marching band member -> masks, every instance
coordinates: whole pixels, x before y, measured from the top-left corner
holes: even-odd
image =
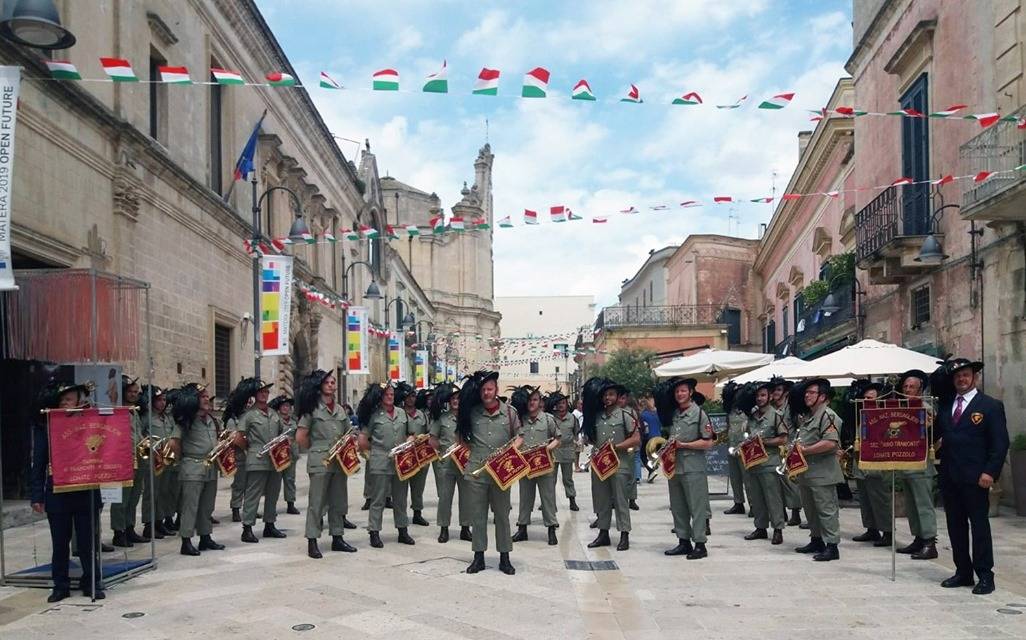
[[[634,476],[634,464],[631,458],[631,449],[639,447],[641,438],[638,424],[628,412],[618,406],[618,383],[604,378],[590,378],[583,387],[583,423],[582,430],[587,444],[591,444],[596,449],[610,441],[620,457],[617,472],[604,481],[592,474],[593,507],[596,514],[595,528],[599,529],[599,534],[587,547],[594,548],[610,545],[609,529],[614,508],[616,513],[616,525],[621,534],[617,550],[629,550],[629,533],[631,529],[629,501],[630,484]]]
[[[287,513],[291,515],[297,515],[301,512],[295,507],[296,497],[296,469],[300,455],[299,447],[294,434],[290,437],[291,449],[291,464],[282,473],[283,494],[287,505]],[[269,406],[276,412],[281,423],[283,432],[295,429],[296,427],[293,415],[294,400],[283,393],[270,401]]]
[[[779,420],[783,423],[785,430],[789,433],[796,428],[795,419],[788,402],[788,397],[793,383],[780,377],[774,377],[769,381],[772,385],[771,404],[777,413]],[[800,511],[802,504],[796,482],[783,474],[779,479],[786,509],[790,510],[791,515],[786,524],[790,526],[808,527],[801,523]],[[806,409],[803,404],[802,409]]]
[[[772,524],[773,532],[771,544],[778,545],[783,543],[782,532],[786,522],[781,483],[777,479],[776,469],[780,463],[780,447],[786,444],[787,430],[783,423],[777,419],[776,412],[768,405],[772,387],[771,383],[763,383],[757,387],[754,398],[755,408],[748,421],[747,431],[751,437],[760,436],[769,458],[745,472],[749,498],[755,521],[755,530],[743,538],[747,540],[767,539],[767,525]],[[733,457],[739,460],[739,456]]]
[[[369,452],[367,467],[368,477],[373,477],[371,502],[368,519],[368,528],[371,547],[377,548],[384,547],[380,537],[383,512],[387,496],[391,495],[394,524],[398,531],[398,543],[411,545],[416,544],[408,532],[409,517],[406,511],[407,503],[407,481],[399,479],[390,451],[399,445],[413,440],[412,426],[407,411],[396,407],[397,396],[406,399],[414,394],[412,387],[405,383],[399,383],[399,388],[374,384],[369,385],[357,407],[357,414],[361,428],[359,439],[359,450]]]
[[[232,478],[230,504],[232,522],[242,522],[242,509],[244,505],[247,482],[247,469],[246,465],[247,449],[243,440],[242,446],[235,445],[235,457],[237,465],[236,471]],[[230,432],[235,433],[238,427],[238,421],[249,408],[253,401],[252,397],[248,398],[240,398],[237,403],[233,403],[232,397],[239,389],[238,384],[236,389],[230,392],[222,416],[225,428]]]
[[[522,386],[513,390],[509,401],[517,412],[520,423],[518,435],[523,442],[521,449],[525,450],[545,445],[550,454],[560,445],[559,431],[555,421],[550,415],[542,411],[542,397],[537,387]],[[556,533],[555,468],[548,473],[534,479],[525,477],[519,480],[519,512],[517,522],[517,533],[511,538],[514,543],[528,540],[527,528],[531,521],[536,489],[541,503],[543,522],[548,532],[548,542],[549,546],[558,544]]]
[[[178,466],[167,461],[162,473],[154,478],[155,487],[152,493],[155,499],[156,522],[153,528],[153,534],[158,539],[172,535],[176,529],[174,523],[174,517],[180,495],[180,476]],[[149,424],[149,433],[156,443],[172,437],[175,424],[168,410],[166,395],[162,389],[156,386],[147,385],[143,387],[141,394],[141,420],[143,424]],[[162,455],[156,446],[151,446],[151,455],[156,459]],[[147,529],[142,537],[146,537]]]
[[[731,447],[737,447],[744,438],[743,434],[747,429],[749,417],[736,406],[735,399],[739,389],[736,383],[730,380],[725,386],[722,392],[722,400],[724,411],[727,415],[728,429],[728,442]],[[745,471],[739,456],[728,456],[728,476],[734,503],[732,507],[722,512],[728,515],[745,514]]]
[[[409,421],[409,433],[414,436],[428,433],[428,420],[426,412],[427,407],[426,403],[430,393],[426,390],[416,391],[408,384],[403,384],[396,391],[402,390],[406,395],[396,397],[396,404],[403,407]],[[413,512],[411,523],[420,526],[429,526],[428,521],[423,518],[423,497],[429,471],[429,466],[425,464],[407,483],[409,487],[409,505]]]
[[[331,372],[318,369],[305,376],[300,384],[296,404],[298,420],[296,439],[300,446],[308,451],[307,470],[309,478],[308,505],[305,527],[305,536],[308,540],[308,557],[315,559],[323,558],[318,546],[318,539],[323,530],[324,514],[327,510],[329,533],[332,537],[332,551],[355,552],[355,548],[344,540],[345,528],[356,528],[345,519],[348,509],[347,477],[335,459],[325,462],[325,458],[334,443],[351,427],[349,419],[335,401],[337,386],[335,377]]]
[[[904,495],[909,527],[914,539],[909,545],[897,549],[898,553],[911,554],[911,558],[917,560],[935,559],[939,556],[936,549],[937,521],[933,495],[934,482],[937,474],[934,460],[928,460],[925,470],[908,470],[900,472],[905,488]],[[908,398],[922,398],[927,385],[927,375],[922,370],[910,370],[902,374],[897,385],[900,393]],[[935,420],[935,409],[931,406],[926,406],[929,420]]]
[[[215,506],[218,472],[216,465],[207,464],[207,459],[218,444],[219,424],[211,414],[211,399],[205,386],[192,382],[178,391],[172,411],[176,425],[172,436],[174,448],[181,452],[181,475],[182,485],[179,511],[181,516],[179,534],[181,538],[181,555],[198,556],[202,550],[224,550],[224,545],[215,542],[211,535],[212,531],[211,519]],[[196,532],[201,537],[198,548],[193,545],[191,538]]]
[[[810,412],[798,419],[796,447],[804,454],[809,469],[798,476],[801,499],[809,521],[811,538],[808,544],[795,550],[800,553],[813,553],[815,561],[827,561],[839,559],[839,519],[838,498],[835,485],[844,480],[836,453],[842,421],[828,405],[832,392],[829,381],[818,377],[803,384],[804,402]]]
[[[637,495],[641,474],[641,461],[642,451],[639,440],[639,445],[632,454],[633,458],[632,468],[633,470],[633,482],[629,484],[628,491],[628,505],[630,510],[639,510],[640,508],[637,502]],[[617,401],[617,405],[628,413],[639,427],[639,434],[642,423],[640,418],[640,414],[633,400],[627,387],[621,384],[617,384],[616,389],[618,394]]]
[[[509,519],[511,507],[509,492],[503,490],[486,474],[474,475],[488,457],[511,442],[517,448],[521,441],[517,436],[520,424],[515,412],[498,398],[498,371],[476,371],[466,380],[460,392],[457,425],[458,440],[470,447],[470,456],[464,475],[468,497],[467,503],[472,523],[472,549],[475,557],[465,571],[472,574],[485,570],[484,553],[488,546],[487,524],[489,507],[493,515],[495,543],[500,555],[499,570],[508,575],[516,574],[509,558],[512,543]]]
[[[438,498],[437,523],[440,528],[438,539],[439,543],[448,543],[454,493],[459,489],[458,516],[460,527],[460,540],[472,541],[470,526],[471,522],[466,504],[466,481],[453,461],[449,459],[439,459],[432,463]],[[429,425],[430,443],[437,451],[443,453],[456,443],[457,418],[459,410],[459,388],[450,383],[442,383],[436,388],[429,404],[429,416],[431,420]]]
[[[554,418],[559,435],[560,443],[554,453],[558,471],[562,478],[564,492],[569,501],[571,511],[580,511],[576,501],[576,490],[573,477],[575,471],[577,456],[577,440],[580,430],[580,423],[575,415],[569,411],[569,399],[557,390],[546,398],[546,411]]]
[[[853,473],[859,495],[859,502],[862,520],[865,532],[851,539],[856,542],[872,542],[874,547],[888,547],[892,546],[891,515],[891,499],[890,488],[892,472],[868,471],[861,469],[859,465],[859,458],[856,452],[854,456]],[[861,399],[863,407],[876,407],[876,402],[884,390],[883,385],[869,380],[857,380],[851,383],[849,395],[857,411],[858,405],[857,400]],[[855,423],[859,417],[855,414]]]
[[[246,472],[246,487],[243,504],[241,541],[248,543],[260,542],[252,531],[262,497],[263,501],[262,519],[264,523],[263,538],[285,538],[286,534],[275,527],[277,512],[277,503],[281,488],[281,473],[276,470],[269,455],[260,455],[262,447],[282,433],[282,425],[277,414],[268,404],[270,389],[273,385],[254,378],[247,378],[240,382],[237,389],[245,399],[253,398],[253,403],[238,421],[233,437],[237,448],[250,450],[245,460]]]
[[[706,451],[714,445],[715,435],[710,418],[700,406],[705,397],[695,391],[697,384],[696,379],[675,377],[657,388],[656,392],[661,421],[670,425],[669,440],[676,448],[676,466],[674,474],[668,481],[670,504],[678,545],[664,552],[668,556],[685,555],[688,560],[706,558],[706,527],[710,513],[706,459]]]
[[[111,504],[111,527],[113,531],[112,544],[117,547],[132,547],[134,543],[148,542],[150,538],[145,531],[153,532],[149,522],[151,516],[150,503],[153,497],[149,483],[150,475],[147,462],[135,459],[135,473],[132,486],[123,488],[121,502]],[[122,398],[124,406],[135,407],[139,402],[141,388],[137,379],[122,374]],[[141,439],[147,435],[138,413],[133,411],[131,415],[133,456]],[[136,513],[141,497],[143,501],[142,516],[144,524],[144,535],[140,536],[134,529]]]

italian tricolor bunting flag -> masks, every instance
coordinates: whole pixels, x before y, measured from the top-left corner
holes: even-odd
[[[589,84],[585,79],[581,79],[574,87],[572,91],[572,99],[579,100],[595,101],[596,99]]]
[[[211,68],[211,73],[218,85],[244,85],[245,82],[242,76],[239,72],[218,68]]]
[[[52,77],[56,79],[69,80],[80,80],[82,79],[76,67],[70,61],[56,60],[45,60],[46,65],[50,72]]]
[[[450,226],[452,230],[457,231],[465,231],[464,218],[457,216],[455,216],[450,219]]]
[[[347,228],[342,230],[343,237],[348,240],[352,241],[356,241],[360,239],[359,233],[356,230]]]
[[[497,95],[500,75],[500,71],[494,69],[482,68],[475,83],[472,93],[476,95],[486,95],[493,96]]]
[[[378,230],[373,228],[366,225],[360,225],[359,229],[361,234],[366,238],[377,238],[379,234]]]
[[[522,92],[522,97],[527,98],[543,98],[547,96],[547,88],[550,75],[549,71],[541,67],[537,67],[525,74]]]
[[[550,217],[553,222],[566,222],[566,214],[564,206],[551,206],[550,209]]]
[[[948,106],[945,110],[929,113],[927,117],[934,118],[945,118],[954,115],[958,112],[968,107],[968,105],[962,104]]]
[[[390,224],[386,224],[386,235],[391,239],[399,239],[399,236],[394,226]]]
[[[777,110],[782,109],[788,105],[794,97],[795,93],[784,93],[775,95],[770,98],[763,101],[759,104],[757,108],[762,109],[766,109]]]
[[[635,85],[631,84],[625,96],[621,98],[620,102],[641,103],[642,101],[638,87]]]
[[[538,225],[537,212],[535,211],[525,209],[524,214],[524,220],[525,224],[530,225]]]
[[[138,80],[129,62],[125,59],[104,57],[99,59],[105,71],[112,81],[117,82],[136,82]]]
[[[418,226],[414,225],[407,225],[405,228],[406,232],[409,237],[414,237],[420,235],[420,230]]]
[[[680,97],[673,100],[672,105],[696,105],[704,103],[701,96],[696,92],[689,92]]]
[[[423,92],[436,93],[448,93],[447,74],[447,68],[446,61],[444,60],[440,71],[427,76],[426,81],[423,87]]]
[[[399,91],[399,72],[393,69],[384,69],[374,73],[372,77],[372,89],[384,91]]]
[[[294,86],[296,82],[295,78],[291,75],[283,72],[271,72],[265,75],[267,81],[270,86]]]
[[[187,68],[183,66],[176,67],[168,66],[159,66],[158,69],[160,76],[162,82],[172,84],[192,84]]]
[[[987,113],[983,114],[976,114],[965,116],[962,119],[978,121],[982,128],[987,128],[1000,120],[1000,114],[996,113]]]
[[[338,90],[342,89],[342,85],[325,72],[321,71],[319,83],[320,88]]]
[[[511,216],[506,216],[498,220],[498,226],[501,228],[511,228],[514,226],[511,221]]]
[[[435,216],[430,219],[430,224],[432,228],[432,232],[436,234],[441,234],[445,232],[445,224],[443,216]]]

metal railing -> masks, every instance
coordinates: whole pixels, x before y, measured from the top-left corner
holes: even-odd
[[[622,327],[649,326],[685,326],[717,323],[721,307],[717,305],[686,305],[652,306],[643,307],[627,305],[606,307],[599,313],[595,323],[595,330]]]
[[[882,249],[899,237],[925,235],[931,232],[930,223],[934,194],[929,190],[929,185],[920,185],[892,186],[885,190],[856,214],[855,219],[856,241],[856,262],[860,263],[864,260],[879,253]]]
[[[832,297],[831,302],[837,306],[837,310],[829,312],[823,310],[824,300],[806,310],[797,321],[795,336],[800,346],[805,345],[834,328],[854,318],[856,314],[855,293],[853,284],[848,282],[839,285],[831,291]]]
[[[1012,170],[1026,163],[1026,132],[1018,128],[1017,122],[1002,120],[991,126],[959,148],[959,157],[963,175],[975,175],[981,172],[995,172]],[[1013,173],[994,176],[980,183],[967,180],[963,182],[962,207],[966,209],[1026,181],[1026,171],[1018,171]],[[1013,114],[1018,117],[1026,116],[1026,105]]]

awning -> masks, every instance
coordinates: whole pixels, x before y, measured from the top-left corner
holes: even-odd
[[[766,381],[773,377],[778,376],[788,379],[793,379],[789,372],[797,366],[807,364],[804,360],[791,356],[776,360],[766,365],[725,380],[717,384],[717,388],[722,388],[728,381],[732,381],[740,385],[750,382],[755,382]]]
[[[730,374],[739,374],[771,363],[774,359],[773,354],[732,351],[711,348],[692,355],[675,359],[655,368],[654,372],[658,377],[689,376],[709,378],[718,378]]]
[[[858,343],[789,369],[789,377],[797,378],[823,377],[832,379],[841,378],[880,376],[899,374],[911,369],[919,369],[930,374],[938,365],[938,358],[894,345],[867,339]]]

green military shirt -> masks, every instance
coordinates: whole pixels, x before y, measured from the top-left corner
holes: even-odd
[[[291,460],[298,460],[300,453],[300,448],[295,436],[295,430],[297,426],[292,415],[287,421],[281,418],[279,413],[279,420],[281,423],[282,434],[291,430],[290,438]]]
[[[540,412],[537,416],[533,418],[529,416],[522,421],[518,435],[523,438],[523,444],[520,448],[522,451],[546,444],[554,438],[558,437],[558,431],[554,419],[548,413]]]
[[[773,473],[780,462],[780,446],[765,445],[765,441],[774,438],[787,435],[786,425],[779,419],[778,413],[771,406],[767,406],[761,414],[757,408],[748,420],[748,432],[751,437],[758,435],[763,439],[768,456],[766,461],[748,469],[749,473]]]
[[[519,428],[519,420],[515,411],[505,403],[500,401],[498,406],[493,414],[486,411],[482,403],[471,409],[471,419],[472,427],[471,440],[468,444],[470,448],[470,457],[466,469],[467,474],[480,468],[488,456],[514,438]]]
[[[149,422],[150,435],[154,438],[158,439],[171,437],[176,425],[168,410],[163,413],[155,414],[151,413],[148,417],[144,416],[143,420]]]
[[[824,440],[839,443],[839,435],[843,421],[825,404],[809,416],[799,421],[798,430],[798,439],[805,448]],[[832,485],[843,482],[843,476],[835,450],[815,455],[804,454],[809,468],[808,471],[798,476],[798,482],[812,486],[821,486]]]
[[[727,419],[728,423],[728,443],[732,446],[738,446],[744,439],[744,434],[748,427],[748,418],[744,413],[738,410],[732,410],[728,415]]]
[[[301,417],[298,422],[298,428],[304,428],[309,430],[310,447],[307,462],[307,473],[315,473],[341,472],[337,464],[326,466],[324,462],[324,457],[342,434],[349,430],[351,424],[348,417],[338,404],[334,404],[330,410],[322,400],[314,411]]]
[[[420,435],[428,433],[428,415],[424,412],[418,409],[415,409],[413,414],[407,413],[409,423],[409,433],[412,435]]]
[[[577,458],[576,443],[576,438],[580,430],[580,426],[576,418],[569,410],[561,420],[557,415],[553,414],[552,417],[556,425],[560,442],[560,446],[554,450],[554,460],[558,463],[570,463],[575,462]]]
[[[217,443],[218,425],[217,420],[208,414],[205,418],[195,417],[188,430],[184,430],[176,423],[171,437],[181,441],[181,453],[180,472],[182,480],[206,481],[215,480],[217,476],[217,467],[216,463],[206,466],[205,461],[206,457],[212,452]]]
[[[429,433],[438,440],[440,449],[439,454],[443,453],[451,447],[456,441],[456,415],[449,411],[444,411],[437,420],[432,420],[429,426]]]
[[[597,417],[595,426],[596,440],[593,444],[596,448],[602,446],[608,441],[612,441],[613,445],[619,444],[629,438],[636,430],[638,425],[631,413],[624,409],[615,406],[609,414],[602,410]],[[616,450],[619,458],[619,466],[616,473],[634,475],[634,463],[633,456],[622,450]]]
[[[792,415],[786,401],[781,407],[770,405],[777,415],[779,420],[783,425],[786,432],[790,433],[795,427]]]
[[[130,411],[131,419],[132,441],[133,447],[136,447],[144,436],[144,425],[138,411]]]
[[[694,442],[700,440],[712,440],[715,436],[711,421],[705,411],[695,403],[691,403],[683,412],[679,408],[674,412],[673,421],[670,428],[670,441],[675,440],[685,443]],[[706,450],[677,448],[676,461],[677,469],[684,473],[706,473]]]
[[[414,435],[411,429],[411,422],[407,414],[403,409],[395,407],[391,416],[384,408],[379,407],[371,416],[367,425],[363,426],[363,431],[369,439],[371,445],[368,463],[368,472],[377,475],[393,474],[395,469],[394,462],[388,455],[391,449],[407,440],[408,435]]]
[[[248,453],[245,464],[247,470],[262,471],[270,471],[274,468],[269,455],[258,456],[258,454],[267,443],[282,433],[282,426],[277,412],[271,409],[261,410],[255,406],[246,411],[243,415],[237,426],[238,431],[244,433],[248,440]]]

